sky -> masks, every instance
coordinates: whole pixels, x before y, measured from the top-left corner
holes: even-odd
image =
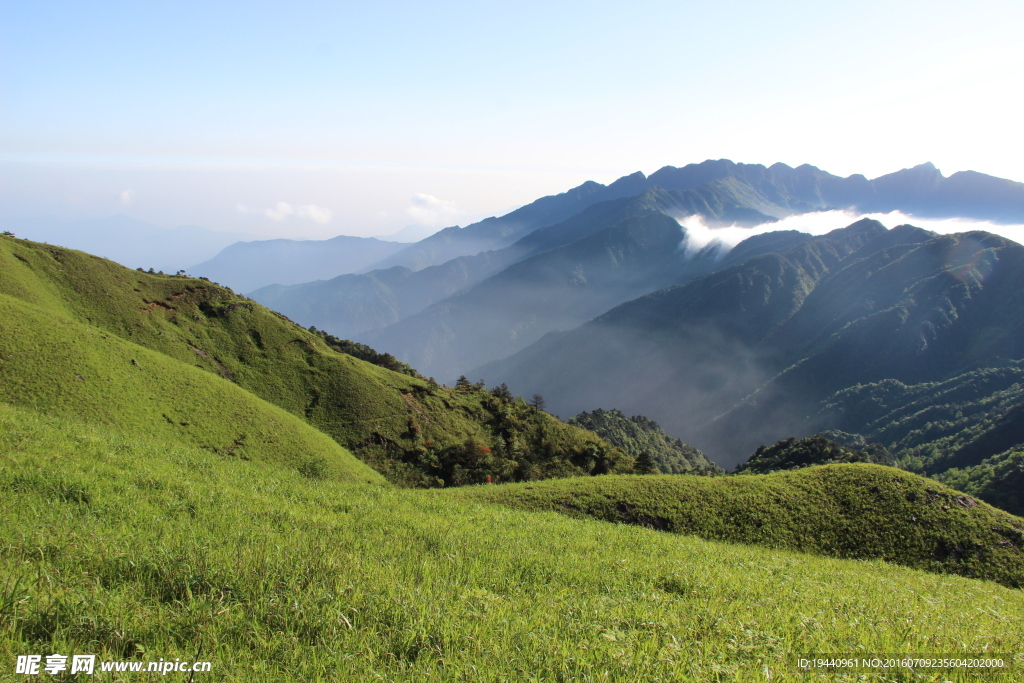
[[[812,164],[835,174],[874,177],[931,160],[945,175],[969,169],[1024,182],[1024,140],[1019,123],[1024,102],[1024,2],[739,2],[258,2],[67,2],[0,0],[0,220],[52,215],[63,219],[97,218],[120,213],[164,227],[191,225],[268,237],[322,238],[337,235],[386,235],[410,226],[423,231],[470,223],[591,180],[607,183],[625,174],[723,157],[746,163]]]

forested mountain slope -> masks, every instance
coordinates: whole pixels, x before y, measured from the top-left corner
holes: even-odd
[[[1021,361],[1006,361],[995,366],[974,370],[940,381],[907,384],[894,379],[856,385],[835,393],[820,402],[807,421],[811,427],[830,428],[852,435],[852,441],[862,440],[881,444],[900,455],[901,466],[922,473],[937,474],[949,469],[970,467],[988,456],[1013,447],[1024,441],[1024,368]]]
[[[643,474],[663,473],[668,474],[697,474],[708,475],[721,474],[722,470],[697,449],[664,432],[657,423],[643,416],[626,417],[621,411],[597,409],[591,412],[585,411],[572,418],[568,422],[592,431],[612,444],[625,450],[637,460],[636,469]]]
[[[940,478],[945,484],[979,497],[994,506],[1019,516],[1024,512],[1024,442],[1002,453],[987,458],[981,463],[961,469],[953,468],[942,474]]]
[[[509,359],[482,367],[473,372],[514,387],[542,393],[554,411],[570,413],[604,404],[647,415],[729,467],[764,443],[841,424],[846,431],[856,432],[863,426],[817,417],[818,402],[847,387],[890,379],[909,383],[946,380],[973,369],[999,365],[1021,357],[1021,327],[1024,323],[1024,248],[1005,239],[982,233],[936,236],[908,226],[888,231],[875,222],[865,221],[774,254],[758,256],[687,283],[628,302],[571,332],[551,335]],[[588,396],[591,405],[582,406],[578,396]]]
[[[780,373],[743,404],[708,428],[707,436],[740,449],[758,437],[763,441],[787,419],[801,432],[807,429],[806,415],[835,391],[890,379],[912,385],[947,380],[973,370],[1000,366],[1024,356],[1024,246],[984,232],[934,237],[924,242],[920,233],[910,243],[879,249],[857,260],[815,289],[799,312],[792,316],[764,346],[773,350]],[[970,465],[1013,444],[1004,442],[991,450],[979,444],[967,450],[969,457],[960,449],[930,456],[949,465]],[[735,431],[741,424],[750,438],[736,440]],[[845,431],[860,432],[865,427],[844,422]],[[911,455],[911,444],[906,442],[898,455]],[[932,440],[915,435],[916,445]],[[999,427],[987,420],[986,432]]]
[[[519,392],[523,386],[544,395],[555,412],[573,414],[596,406],[615,405],[630,412],[647,415],[687,442],[686,432],[718,416],[769,378],[762,352],[752,345],[793,314],[819,279],[865,244],[887,232],[876,222],[864,221],[849,228],[803,242],[788,250],[760,255],[689,282],[655,292],[619,306],[572,331],[551,334],[509,358],[482,366],[474,374],[505,382]]]

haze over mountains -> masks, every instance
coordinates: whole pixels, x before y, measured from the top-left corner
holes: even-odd
[[[289,287],[272,286],[253,292],[254,298],[302,323],[389,349],[426,374],[450,380],[478,364],[509,355],[554,330],[570,328],[632,298],[707,272],[720,255],[709,252],[695,262],[673,253],[686,236],[676,224],[663,222],[656,240],[651,231],[655,215],[715,226],[754,225],[808,212],[840,208],[867,211],[911,210],[931,216],[1024,221],[1024,185],[979,174],[958,173],[947,180],[929,163],[869,181],[861,176],[838,178],[813,167],[743,165],[720,159],[680,168],[666,167],[646,178],[641,172],[624,177],[606,187],[589,182],[564,194],[541,199],[510,214],[461,229],[449,228],[384,260],[367,273]],[[441,265],[420,266],[455,254]],[[464,252],[485,248],[491,249],[471,256]]]
[[[100,219],[69,221],[52,217],[4,220],[2,227],[28,238],[105,255],[125,265],[174,272],[181,269],[216,280],[244,292],[272,284],[294,284],[403,265],[416,272],[430,265],[448,264],[448,271],[466,269],[470,273],[461,277],[444,276],[450,284],[425,297],[436,301],[523,257],[555,245],[529,241],[481,269],[451,259],[507,247],[541,228],[575,217],[579,223],[589,217],[576,215],[583,209],[613,199],[631,200],[653,187],[676,192],[696,191],[684,196],[663,195],[646,208],[677,216],[698,215],[707,218],[710,226],[756,224],[827,207],[853,208],[861,212],[887,212],[895,208],[920,216],[960,216],[1005,223],[1024,220],[1018,184],[969,171],[944,178],[930,163],[868,181],[861,176],[840,178],[806,165],[793,169],[780,163],[769,167],[711,160],[682,168],[666,167],[648,177],[638,171],[606,186],[591,181],[560,195],[545,197],[499,218],[490,218],[466,228],[450,227],[411,245],[405,236],[425,231],[412,225],[393,235],[379,238],[338,237],[327,240],[258,239],[248,234],[214,231],[192,225],[167,230],[121,215]],[[395,288],[400,305],[408,288],[418,290],[438,278],[436,273]],[[621,217],[638,213],[635,200],[631,208],[619,208]],[[366,329],[382,326],[373,318],[370,325]]]
[[[767,224],[821,210],[896,211],[929,217],[1024,222],[1024,185],[968,171],[945,178],[930,163],[871,180],[858,176],[838,178],[813,167],[743,165],[722,160],[624,177],[607,187],[593,182],[464,229],[451,228],[387,257],[369,272],[293,286],[271,286],[252,292],[256,299],[296,320],[392,353],[424,374],[449,382],[460,374],[508,385],[514,393],[544,395],[549,411],[566,416],[598,408],[648,416],[725,467],[735,466],[760,444],[830,429],[850,443],[872,439],[888,446],[910,468],[939,474],[950,467],[973,467],[1024,440],[1024,432],[1014,431],[1021,404],[1018,363],[1023,357],[1022,246],[992,234],[941,235],[909,225],[894,226],[867,219],[817,237],[794,230],[771,231]],[[714,241],[715,227],[761,225],[739,244]],[[914,414],[901,414],[890,393],[916,395]],[[950,414],[953,427],[920,429],[929,415]],[[887,411],[865,411],[865,390]],[[947,382],[949,388],[931,395],[925,387]],[[955,392],[974,393],[950,408]]]
[[[381,269],[398,264],[417,270],[458,257],[506,246],[535,229],[559,222],[598,202],[638,195],[652,187],[672,191],[702,190],[689,207],[679,207],[680,215],[700,214],[726,223],[752,224],[797,213],[835,208],[849,208],[865,213],[899,210],[925,217],[959,216],[1005,223],[1024,223],[1024,191],[1021,184],[971,171],[955,173],[947,179],[929,162],[870,180],[859,174],[841,178],[806,164],[794,169],[780,162],[769,167],[758,164],[737,164],[725,159],[708,161],[679,168],[667,166],[647,177],[640,172],[625,176],[606,186],[591,181],[560,195],[545,197],[500,218],[490,218],[467,228],[448,228],[407,249],[399,255],[378,264]]]
[[[735,465],[744,449],[833,426],[855,434],[866,431],[871,420],[858,419],[831,395],[851,387],[886,381],[907,385],[946,380],[980,369],[1002,367],[1024,355],[1021,343],[1024,320],[1024,247],[992,235],[936,236],[906,225],[887,232],[882,224],[866,221],[775,253],[766,254],[624,304],[570,332],[553,334],[509,358],[479,367],[473,372],[507,382],[515,391],[527,386],[545,395],[552,410],[569,414],[596,405],[612,405],[656,419],[669,433],[678,434],[724,466]],[[907,452],[935,440],[935,433],[906,446]],[[985,454],[990,455],[1015,444],[1010,442]],[[937,397],[932,410],[950,400]],[[829,412],[818,407],[822,401],[833,405]]]
[[[405,244],[377,239],[342,235],[326,240],[297,240],[281,239],[238,242],[228,246],[211,259],[188,268],[189,273],[223,283],[239,291],[246,292],[272,284],[294,284],[335,277],[340,274],[360,271],[405,248]]]
[[[607,186],[592,182],[465,228],[448,228],[412,245],[344,236],[322,241],[266,240],[233,244],[189,272],[233,286],[301,324],[372,346],[445,383],[464,373],[524,395],[543,394],[551,411],[566,416],[597,408],[645,415],[726,467],[734,466],[761,444],[831,429],[836,440],[881,442],[910,468],[939,475],[952,467],[974,467],[1022,442],[1021,338],[1020,245],[992,234],[941,235],[916,227],[864,220],[820,236],[786,228],[799,216],[819,216],[821,211],[902,212],[918,216],[1024,223],[1024,185],[968,171],[945,178],[929,163],[871,180],[858,176],[839,178],[811,166],[749,165],[721,160],[628,175]],[[894,396],[905,396],[917,409],[908,415]]]
[[[596,203],[624,197],[634,197],[651,188],[682,192],[702,188],[687,206],[676,207],[679,215],[699,214],[729,224],[754,224],[797,213],[834,208],[849,208],[865,213],[899,210],[927,217],[957,216],[1008,223],[1024,222],[1024,194],[1021,184],[974,172],[958,172],[946,179],[930,162],[870,180],[859,174],[842,178],[805,164],[794,169],[780,162],[769,167],[758,164],[737,164],[725,159],[708,161],[679,168],[667,166],[649,176],[637,171],[606,186],[591,181],[560,195],[545,197],[499,218],[489,218],[466,228],[448,228],[377,264],[378,269],[399,265],[418,270],[464,256],[508,246],[533,230],[563,221]]]

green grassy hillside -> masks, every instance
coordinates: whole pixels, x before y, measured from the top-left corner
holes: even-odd
[[[76,348],[88,355],[95,340],[120,340],[157,352],[181,366],[196,366],[218,384],[233,384],[311,424],[397,482],[433,486],[447,481],[434,467],[435,457],[470,444],[496,452],[508,446],[509,440],[531,446],[529,464],[514,448],[509,451],[522,478],[590,473],[587,463],[596,471],[618,471],[613,463],[621,459],[626,472],[632,465],[596,436],[538,411],[525,411],[510,420],[488,392],[450,390],[421,378],[393,372],[331,349],[322,337],[301,328],[256,303],[204,280],[141,273],[84,253],[4,237],[0,241],[0,294],[33,307],[25,332],[6,339],[12,357],[4,371],[9,379],[0,388],[0,400],[29,406],[66,406],[64,414],[75,414],[75,399],[54,402],[55,387],[32,378],[35,368],[18,356],[29,337],[49,346],[54,354],[63,342],[49,336],[65,323],[84,326],[60,333],[78,339]],[[197,410],[219,411],[222,404],[194,396]],[[86,411],[99,410],[105,399],[84,403]],[[168,375],[167,392],[179,380]],[[473,462],[461,462],[461,469],[473,469]],[[97,372],[102,372],[105,361],[96,361]],[[125,351],[129,361],[138,353]],[[169,421],[192,422],[170,416]],[[146,360],[152,370],[159,364]],[[125,399],[128,407],[139,403]]]
[[[127,434],[142,435],[203,448],[228,459],[283,463],[310,476],[382,483],[381,477],[333,440],[283,409],[264,401],[224,379],[91,327],[45,311],[0,293],[0,400],[112,427]]]
[[[480,504],[450,491],[408,491],[309,479],[273,463],[252,461],[239,466],[205,450],[137,438],[0,405],[0,658],[11,673],[15,656],[33,652],[99,655],[99,660],[211,660],[210,681],[601,681],[606,683],[812,680],[793,665],[796,653],[916,654],[1021,653],[1024,649],[1024,594],[993,583],[925,573],[877,562],[854,562],[657,533],[646,529]],[[924,679],[907,672],[891,672],[886,680],[1007,680],[959,670]],[[861,681],[857,672],[823,680]]]
[[[574,515],[647,526],[661,530],[721,540],[849,558],[876,558],[924,570],[990,579],[1014,587],[1024,586],[1024,520],[976,501],[937,482],[893,468],[867,464],[826,465],[767,475],[710,478],[684,475],[650,477],[624,476],[469,489],[452,494],[534,510],[553,510]]]

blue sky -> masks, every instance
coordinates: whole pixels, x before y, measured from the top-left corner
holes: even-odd
[[[405,3],[289,2],[19,2],[2,0],[0,4],[0,218],[50,214],[74,219],[122,212],[161,225],[191,224],[268,235],[320,237],[338,234],[386,234],[413,223],[437,227],[470,222],[591,179],[607,182],[625,173],[724,157],[747,162],[811,163],[835,173],[879,175],[930,160],[947,174],[968,168],[1024,182],[1024,137],[1021,133],[1024,2],[889,2]]]

